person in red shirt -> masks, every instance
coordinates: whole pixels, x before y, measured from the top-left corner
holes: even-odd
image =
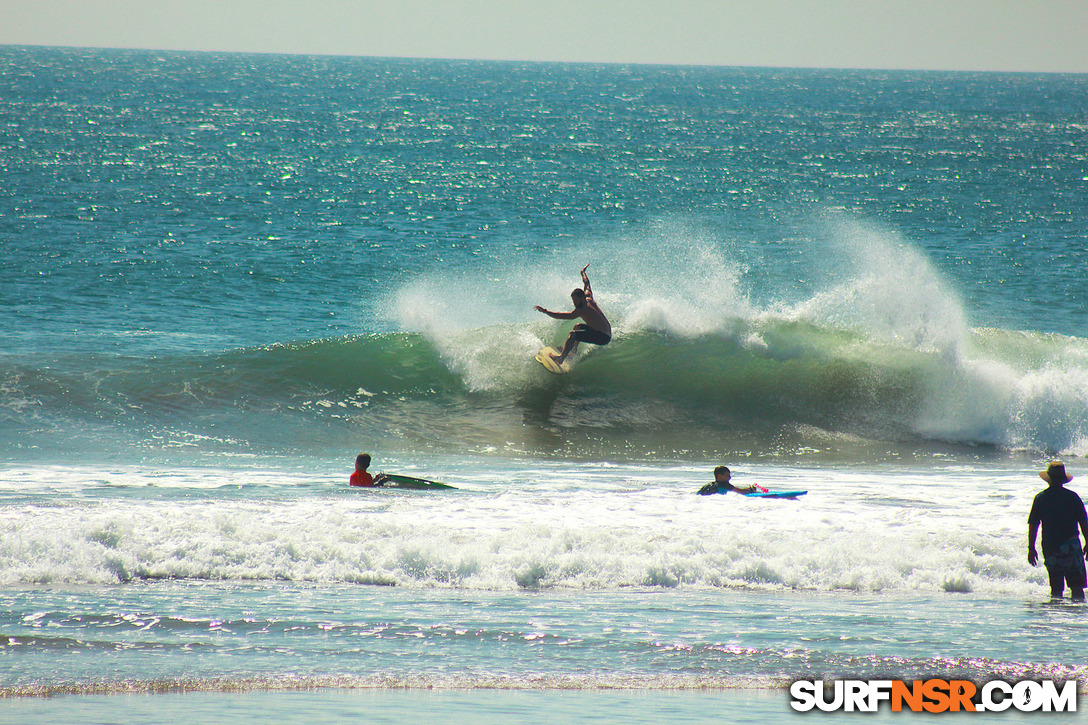
[[[373,487],[381,483],[376,484],[374,478],[367,470],[372,460],[369,454],[364,453],[357,456],[356,461],[356,468],[350,477],[350,485],[361,487]]]

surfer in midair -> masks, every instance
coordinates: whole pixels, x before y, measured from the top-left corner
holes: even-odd
[[[581,319],[581,323],[576,324],[568,336],[563,349],[558,356],[551,355],[557,364],[562,365],[568,355],[576,350],[580,341],[597,345],[606,345],[611,341],[612,331],[610,323],[594,299],[589,279],[586,273],[589,263],[580,270],[584,288],[575,288],[570,295],[575,308],[569,312],[556,312],[548,310],[539,305],[533,306],[536,310],[553,318],[562,320]]]

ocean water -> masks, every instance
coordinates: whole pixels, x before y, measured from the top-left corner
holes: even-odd
[[[278,721],[402,721],[426,714],[455,721],[684,722],[734,718],[792,722],[785,686],[801,677],[1088,679],[1088,609],[1046,601],[1045,573],[1025,562],[1026,515],[1047,459],[1063,457],[1078,489],[1088,451],[1088,76],[650,67],[236,55],[1,47],[0,70],[0,721],[151,721],[177,709],[199,722],[245,722],[257,712]],[[561,342],[570,326],[533,312],[534,303],[562,310],[584,264],[616,334],[608,347],[582,346],[569,376],[550,376],[532,358],[540,346]],[[446,481],[457,491],[353,490],[346,485],[356,453],[367,450],[376,469]],[[743,482],[809,492],[796,501],[693,495],[722,462]]]

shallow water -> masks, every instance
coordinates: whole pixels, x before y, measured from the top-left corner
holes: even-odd
[[[515,691],[505,690],[473,691],[443,690],[407,691],[333,689],[286,693],[251,692],[240,694],[180,694],[59,697],[42,700],[0,700],[0,722],[10,723],[71,721],[74,716],[84,723],[122,721],[136,725],[162,722],[163,718],[184,717],[192,723],[215,723],[266,719],[282,723],[310,723],[315,717],[332,724],[365,721],[369,723],[399,723],[441,716],[454,722],[493,723],[534,723],[544,718],[557,723],[587,722],[602,723],[717,722],[723,719],[742,724],[771,722],[800,723],[815,716],[790,710],[785,692],[753,690],[711,690],[698,692],[654,691]],[[870,721],[922,722],[931,720],[933,715],[883,711],[853,716]],[[1059,714],[987,713],[987,722],[1006,723],[1035,722],[1045,716],[1048,722],[1059,722]],[[966,713],[942,713],[942,721],[960,722],[972,716]]]

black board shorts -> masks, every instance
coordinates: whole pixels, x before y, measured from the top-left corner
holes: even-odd
[[[601,331],[591,328],[584,324],[577,324],[573,329],[572,333],[575,339],[582,342],[598,345],[608,345],[611,339],[611,336]]]

